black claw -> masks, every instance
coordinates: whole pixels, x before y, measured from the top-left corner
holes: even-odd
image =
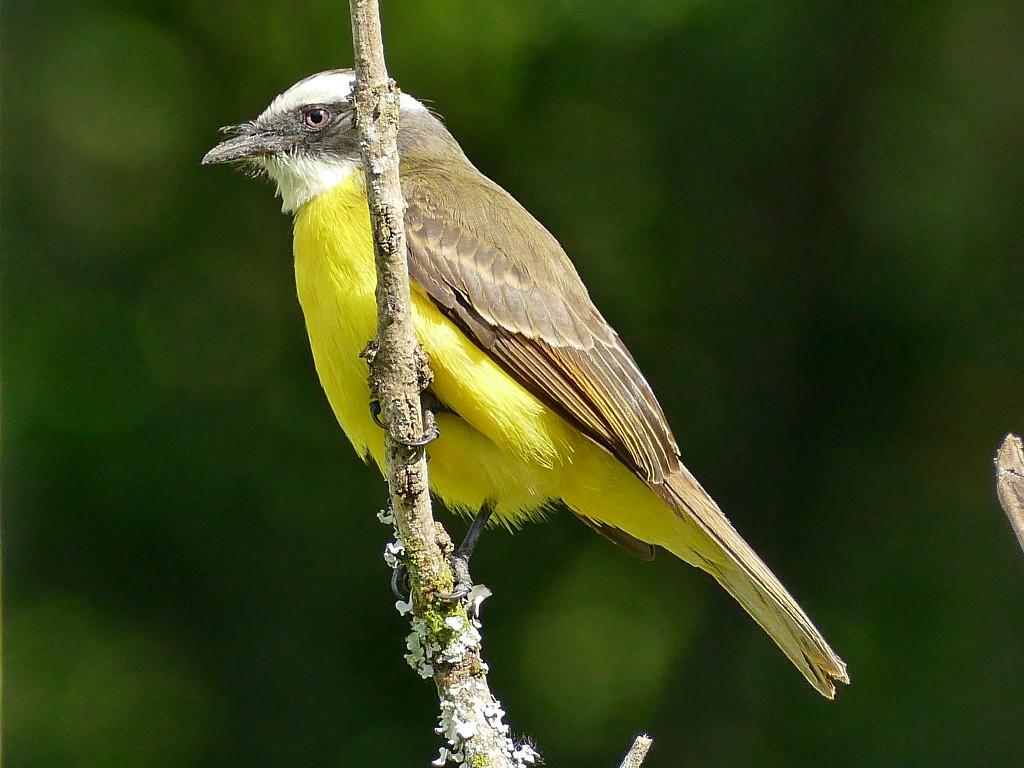
[[[424,437],[418,440],[398,440],[397,442],[403,446],[411,449],[424,447],[438,438],[440,435],[439,429],[435,426],[424,434]]]
[[[410,596],[409,572],[407,568],[403,563],[399,563],[393,570],[390,583],[393,594],[398,600],[407,601]]]
[[[416,449],[424,447],[438,438],[440,434],[435,422],[432,411],[424,406],[423,413],[423,419],[425,427],[424,436],[418,440],[406,440],[394,438],[396,442],[408,449]],[[379,400],[374,399],[369,402],[370,415],[375,424],[385,431],[389,431],[389,427],[381,418],[382,409]]]
[[[374,399],[369,402],[369,407],[371,418],[378,427],[387,431],[387,425],[380,419],[381,411],[381,406],[379,400]]]

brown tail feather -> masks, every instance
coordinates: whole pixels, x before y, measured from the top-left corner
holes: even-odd
[[[649,483],[653,490],[686,521],[692,523],[707,537],[709,546],[694,551],[691,539],[679,545],[679,551],[668,545],[673,554],[706,570],[729,592],[769,635],[807,679],[820,693],[831,700],[835,694],[835,683],[850,683],[845,663],[829,646],[821,634],[781,583],[734,529],[716,504],[684,466],[680,465],[680,471],[674,473],[662,483]]]

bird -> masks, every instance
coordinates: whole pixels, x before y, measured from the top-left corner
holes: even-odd
[[[604,536],[645,560],[659,547],[711,575],[752,616],[817,691],[832,700],[838,683],[849,683],[846,666],[791,595],[728,521],[721,509],[681,461],[679,447],[657,398],[625,344],[597,309],[569,257],[552,234],[513,197],[474,166],[437,114],[404,91],[400,97],[398,143],[414,329],[430,360],[433,378],[429,388],[438,435],[428,446],[430,491],[453,511],[471,516],[483,510],[511,529],[564,508]],[[257,118],[224,129],[228,136],[205,155],[202,164],[236,163],[273,181],[284,212],[293,216],[293,252],[296,287],[318,376],[338,422],[360,456],[384,469],[384,435],[368,405],[373,400],[361,351],[376,334],[375,271],[366,187],[352,100],[356,74],[348,68],[315,73],[281,92]]]

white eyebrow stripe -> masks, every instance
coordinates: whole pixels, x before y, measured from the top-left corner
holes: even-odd
[[[310,76],[297,83],[276,97],[257,120],[262,120],[291,112],[310,104],[335,103],[347,100],[351,95],[355,80],[354,73],[343,71],[327,71]],[[426,110],[424,106],[412,96],[402,92],[401,99],[402,108],[413,110]]]

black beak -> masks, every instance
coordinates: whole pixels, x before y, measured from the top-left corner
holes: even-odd
[[[218,144],[205,154],[201,162],[204,165],[228,162],[267,156],[286,151],[294,144],[295,139],[278,132],[263,131],[248,125],[229,130],[237,131],[237,134]]]

